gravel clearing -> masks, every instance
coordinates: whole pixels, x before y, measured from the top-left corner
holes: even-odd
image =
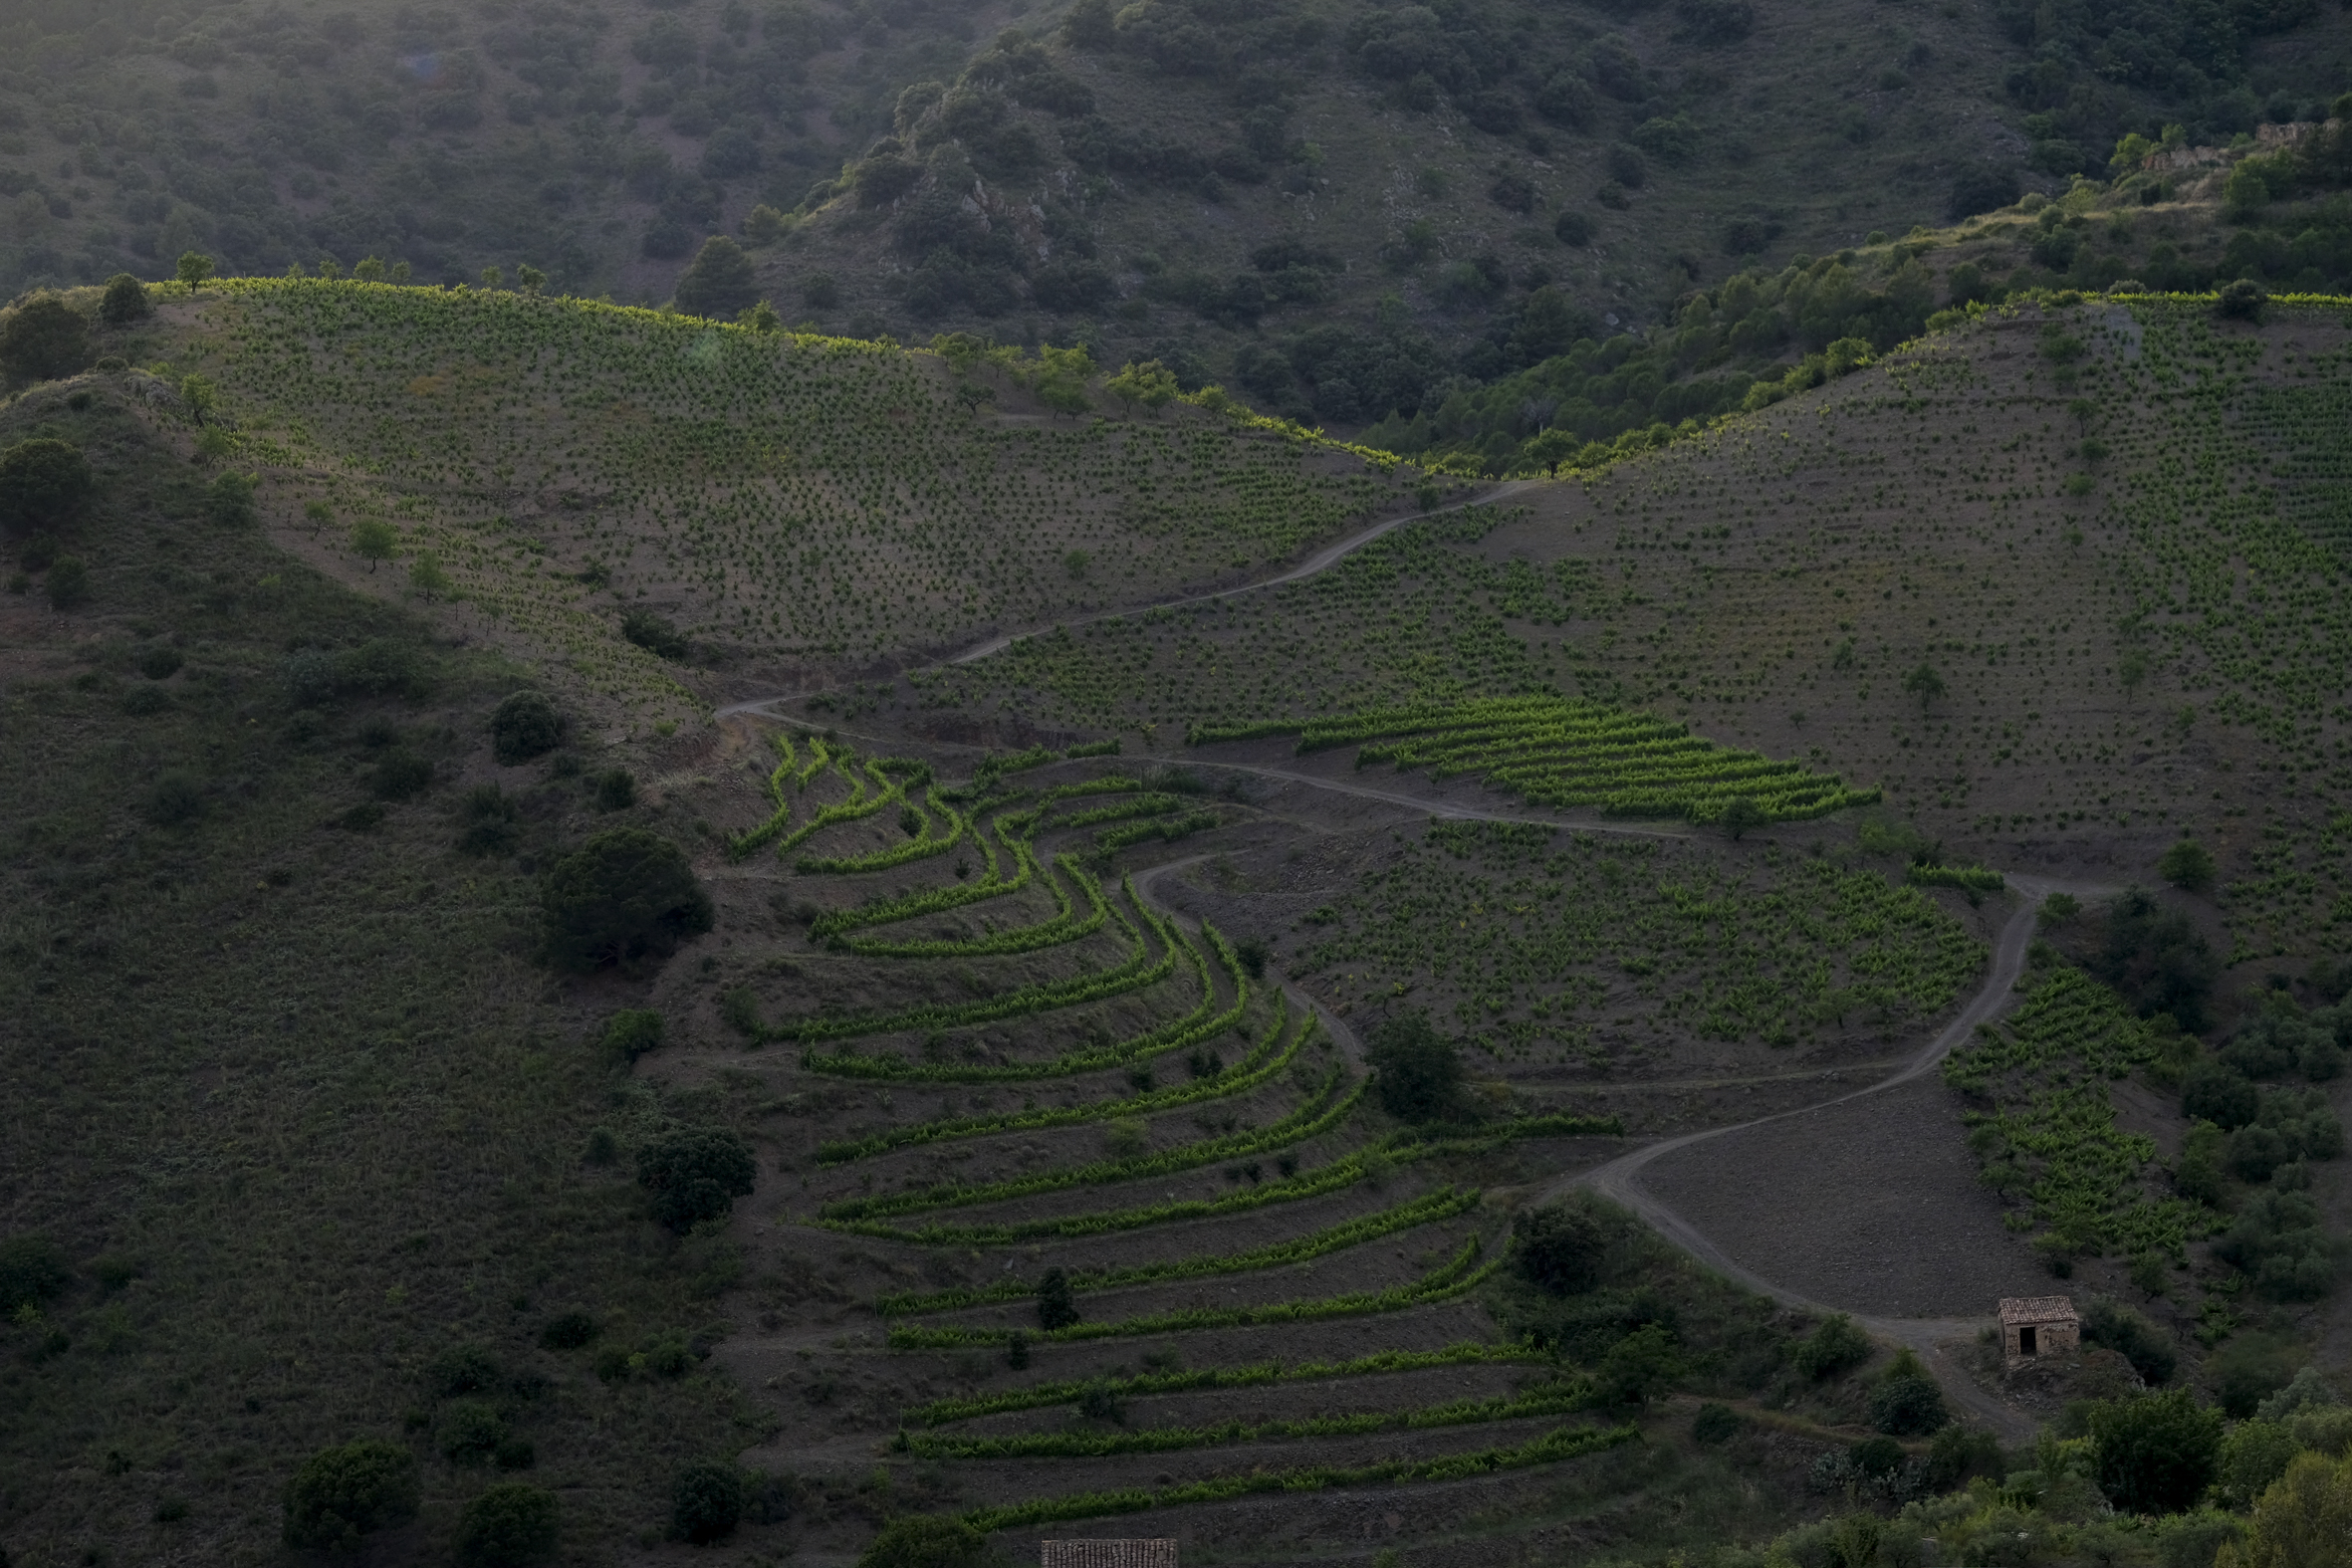
[[[2020,1236],[2003,1230],[1998,1200],[1980,1185],[1965,1143],[1958,1098],[1931,1075],[1874,1095],[1716,1137],[1664,1155],[1642,1171],[1639,1181],[1741,1264],[1790,1290],[1851,1311],[1889,1317],[1989,1316],[2001,1295],[2045,1294],[2059,1288]]]

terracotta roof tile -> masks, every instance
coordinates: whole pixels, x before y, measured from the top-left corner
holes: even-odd
[[[2079,1321],[2070,1298],[2065,1296],[2029,1298],[2002,1298],[1998,1306],[2002,1327]]]
[[[1178,1568],[1177,1540],[1170,1538],[1088,1538],[1050,1540],[1042,1542],[1041,1568]]]

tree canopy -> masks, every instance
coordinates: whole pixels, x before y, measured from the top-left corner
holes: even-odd
[[[675,304],[680,313],[730,321],[760,298],[757,277],[751,260],[734,240],[718,235],[707,239],[680,279],[675,292]]]
[[[549,870],[542,892],[547,956],[560,967],[588,971],[613,964],[626,968],[648,959],[666,957],[682,939],[709,931],[715,921],[712,900],[696,879],[684,853],[668,839],[642,828],[622,827],[599,832]]]
[[[55,379],[82,369],[90,360],[89,323],[56,295],[40,294],[18,307],[0,326],[0,366],[13,376],[32,381]]]
[[[91,467],[80,448],[62,439],[42,437],[15,444],[0,454],[0,525],[22,528],[54,527],[69,520],[95,487]]]

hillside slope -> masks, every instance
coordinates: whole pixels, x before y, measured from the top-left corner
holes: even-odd
[[[2165,843],[2193,833],[2223,854],[2234,955],[2301,964],[2352,945],[2339,816],[2352,801],[2343,675],[2352,658],[2334,589],[2344,576],[2347,322],[2341,302],[2274,306],[2261,326],[2216,317],[2210,302],[2128,297],[2010,308],[1921,341],[1867,370],[1581,480],[1515,492],[1519,515],[1396,534],[1322,578],[1275,590],[1247,613],[1232,603],[1028,640],[997,660],[925,679],[926,702],[995,707],[1101,727],[1299,716],[1551,686],[1686,718],[1704,734],[1885,786],[1890,801],[1954,856],[2145,881]],[[1399,647],[1364,604],[1405,609],[1416,635]]]
[[[752,667],[767,681],[889,663],[1109,602],[1145,601],[1280,560],[1399,498],[1396,480],[1349,451],[1183,403],[1128,420],[1101,417],[1069,362],[906,352],[881,344],[796,336],[517,294],[308,281],[237,280],[173,299],[119,345],[164,372],[146,380],[167,427],[214,462],[264,475],[263,500],[289,549],[357,585],[392,588],[355,551],[358,529],[383,524],[408,588],[454,600],[458,624],[566,659],[605,697],[676,703],[692,664]],[[1037,400],[1064,382],[1071,415]]]

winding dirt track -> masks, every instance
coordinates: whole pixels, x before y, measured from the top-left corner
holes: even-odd
[[[1824,1314],[1841,1310],[1779,1285],[1731,1259],[1720,1246],[1640,1184],[1640,1172],[1656,1159],[1697,1143],[1851,1102],[1908,1083],[1931,1071],[1980,1024],[2005,1012],[2021,973],[2041,900],[2056,892],[2102,897],[2115,889],[2024,875],[2009,875],[2010,886],[2023,895],[2001,930],[1985,984],[1952,1020],[1892,1074],[1863,1088],[1757,1119],[1656,1141],[1552,1186],[1541,1195],[1547,1200],[1579,1187],[1596,1191],[1633,1212],[1707,1267],[1789,1306]],[[1966,1375],[1953,1353],[1954,1343],[1974,1338],[1982,1319],[1902,1318],[1856,1314],[1855,1320],[1873,1334],[1912,1348],[1934,1373],[1949,1398],[2013,1444],[2033,1437],[2034,1420],[2000,1403]],[[1276,767],[1192,761],[1187,766],[1219,769],[1360,797],[1439,817],[1565,826],[1585,831],[1663,838],[1693,838],[1691,828],[1579,821],[1429,799]],[[1082,625],[1154,607],[1172,607],[1238,596],[1311,576],[1406,523],[1498,499],[1536,482],[1520,480],[1448,507],[1391,519],[1324,548],[1286,573],[1233,588],[1057,622],[1058,626]],[[1362,1043],[1343,1020],[1286,979],[1282,991],[1319,1020],[1336,1043],[1360,1064]],[[1194,855],[1140,871],[1133,881],[1138,894],[1163,914],[1173,913],[1150,894],[1156,880],[1207,858]],[[773,708],[814,694],[802,693],[749,700],[718,708],[715,718],[751,715],[778,718]],[[989,656],[1032,632],[1000,633],[942,661],[943,665],[965,664]]]
[[[1286,572],[1229,588],[1100,611],[1019,631],[998,633],[937,662],[933,669],[970,663],[993,654],[1023,638],[1160,609],[1175,608],[1241,596],[1316,575],[1349,555],[1405,525],[1492,502],[1538,483],[1531,480],[1510,481],[1447,506],[1386,520],[1322,548]],[[713,713],[716,720],[747,713],[763,713],[776,703],[818,694],[801,692],[790,697],[759,698],[720,707]]]

